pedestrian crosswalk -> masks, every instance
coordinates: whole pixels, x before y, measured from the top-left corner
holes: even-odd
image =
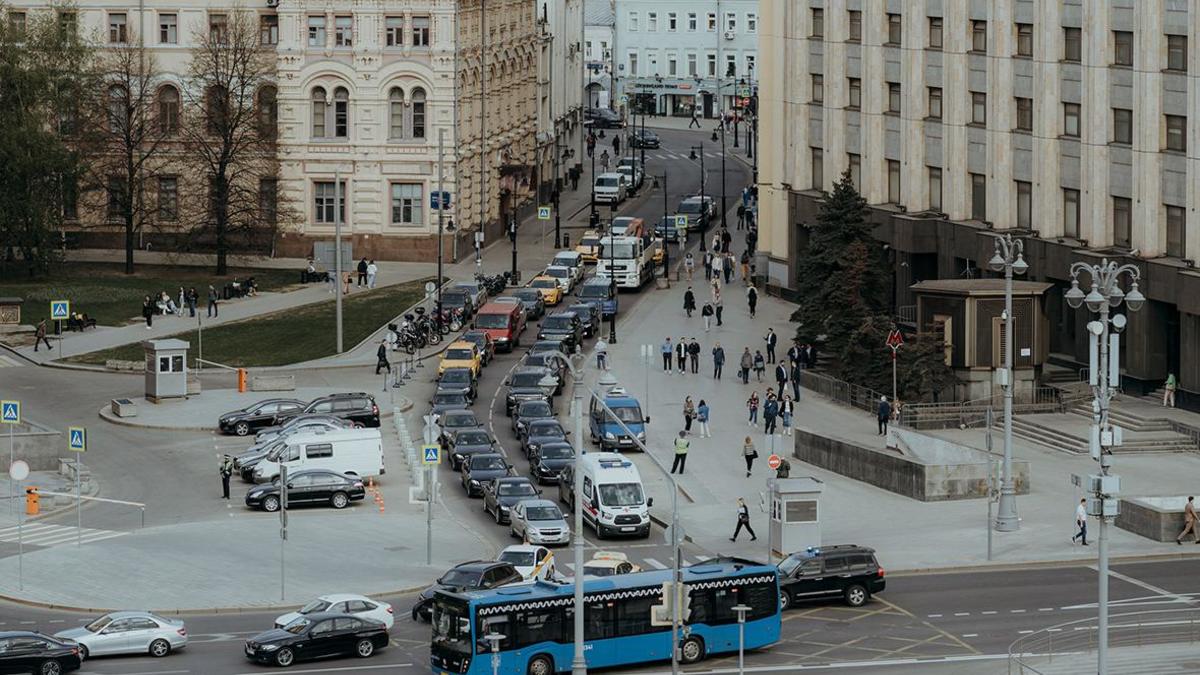
[[[25,546],[50,547],[65,544],[72,544],[77,541],[86,544],[122,536],[129,532],[87,528],[81,530],[77,527],[35,522],[20,526],[12,526],[0,529],[0,543],[16,544],[20,540]]]
[[[0,368],[11,367],[19,367],[25,364],[21,361],[13,357],[4,355],[0,355]]]
[[[641,558],[631,555],[628,559],[646,571],[670,569],[674,563],[669,557],[664,561],[649,557]],[[555,554],[555,567],[563,574],[568,576],[574,574],[574,566],[569,552]],[[681,557],[681,566],[686,567],[700,564],[714,559],[710,556],[700,555],[685,555]]]
[[[683,161],[692,159],[688,153],[681,153],[657,151],[659,152],[646,152],[646,159]],[[720,159],[720,153],[704,152],[705,159]],[[699,155],[697,155],[696,161],[699,161]],[[640,150],[635,150],[635,152],[640,152]]]

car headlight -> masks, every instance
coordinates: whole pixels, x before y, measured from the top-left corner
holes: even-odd
[[[541,446],[537,443],[529,443],[528,446],[529,450],[536,450]]]
[[[605,432],[605,438],[608,440],[615,440],[616,438],[615,434],[611,432]]]
[[[470,485],[475,486],[479,486],[480,484],[478,480],[474,479],[470,479],[469,481]]]
[[[646,436],[645,431],[640,431],[642,432],[638,432],[637,436],[638,440],[643,441],[645,440]]]
[[[500,506],[499,504],[500,511],[503,513],[508,513],[510,509],[508,508],[510,507],[501,504]]]
[[[264,644],[259,647],[264,651],[273,651],[278,649],[280,645],[274,644]]]

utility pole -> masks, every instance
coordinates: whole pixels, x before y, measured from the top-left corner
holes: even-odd
[[[1003,389],[1004,400],[1003,413],[1004,426],[1003,459],[999,504],[995,526],[998,531],[1009,532],[1018,530],[1020,526],[1016,503],[1016,493],[1012,471],[1012,423],[1014,386],[1013,359],[1014,325],[1013,298],[1013,276],[1026,273],[1028,266],[1023,257],[1023,241],[1014,238],[1010,232],[995,237],[995,253],[988,266],[995,272],[1003,271],[1005,276],[1004,345],[1004,366],[998,379]]]

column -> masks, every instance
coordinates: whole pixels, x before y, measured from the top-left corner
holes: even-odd
[[[1140,0],[1135,4],[1133,164],[1132,170],[1133,190],[1131,245],[1147,257],[1153,257],[1166,252],[1165,214],[1162,205],[1162,154],[1165,124],[1162,101],[1162,71],[1165,66],[1165,40],[1162,23],[1164,11],[1163,0]]]
[[[887,107],[888,93],[882,44],[886,39],[886,14],[878,7],[872,7],[868,2],[862,13],[861,75],[862,89],[862,111],[860,115],[860,146],[862,184],[859,188],[868,204],[887,203],[887,177],[885,153],[885,111]]]
[[[1060,0],[1038,0],[1034,29],[1035,76],[1038,84],[1034,97],[1033,178],[1033,225],[1045,239],[1063,235],[1063,207],[1061,175],[1062,148],[1059,138],[1062,132],[1061,68],[1056,57],[1060,53],[1063,33],[1061,27]]]
[[[1082,49],[1081,162],[1081,176],[1080,235],[1094,249],[1112,244],[1112,210],[1111,206],[1109,146],[1112,133],[1112,116],[1109,92],[1109,48],[1111,26],[1106,3],[1090,2],[1083,5]]]
[[[992,12],[988,22],[987,139],[988,162],[987,217],[999,230],[1016,227],[1015,186],[1013,181],[1012,150],[1012,131],[1015,127],[1015,106],[1013,80],[1013,56],[1016,52],[1012,0],[991,0]]]
[[[971,103],[967,83],[968,66],[966,52],[969,46],[969,35],[966,3],[952,2],[944,4],[943,73],[943,210],[950,220],[966,220],[970,218],[971,210],[970,200],[971,188],[967,170],[967,139],[966,126],[971,118]]]
[[[928,209],[930,202],[928,174],[925,144],[926,118],[928,114],[928,99],[925,72],[926,65],[925,50],[921,48],[927,38],[927,15],[920,11],[911,11],[915,3],[909,2],[902,17],[903,26],[902,31],[903,48],[901,52],[902,112],[901,138],[902,146],[902,202],[911,213]]]

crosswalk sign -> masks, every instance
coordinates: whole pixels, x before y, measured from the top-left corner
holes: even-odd
[[[425,465],[436,465],[441,463],[441,448],[437,445],[424,445],[423,450],[422,463]]]
[[[20,407],[20,401],[15,401],[7,400],[5,401],[0,401],[0,423],[11,424],[19,424],[21,420]]]
[[[86,429],[82,427],[69,427],[68,434],[69,444],[69,449],[76,452],[85,452],[87,443],[86,440]]]
[[[551,206],[539,206],[537,212],[537,219],[543,221],[551,219]]]
[[[52,320],[66,320],[69,318],[70,310],[70,302],[67,300],[50,301],[50,311]]]
[[[686,230],[688,227],[688,215],[675,215],[675,226],[677,230]]]

